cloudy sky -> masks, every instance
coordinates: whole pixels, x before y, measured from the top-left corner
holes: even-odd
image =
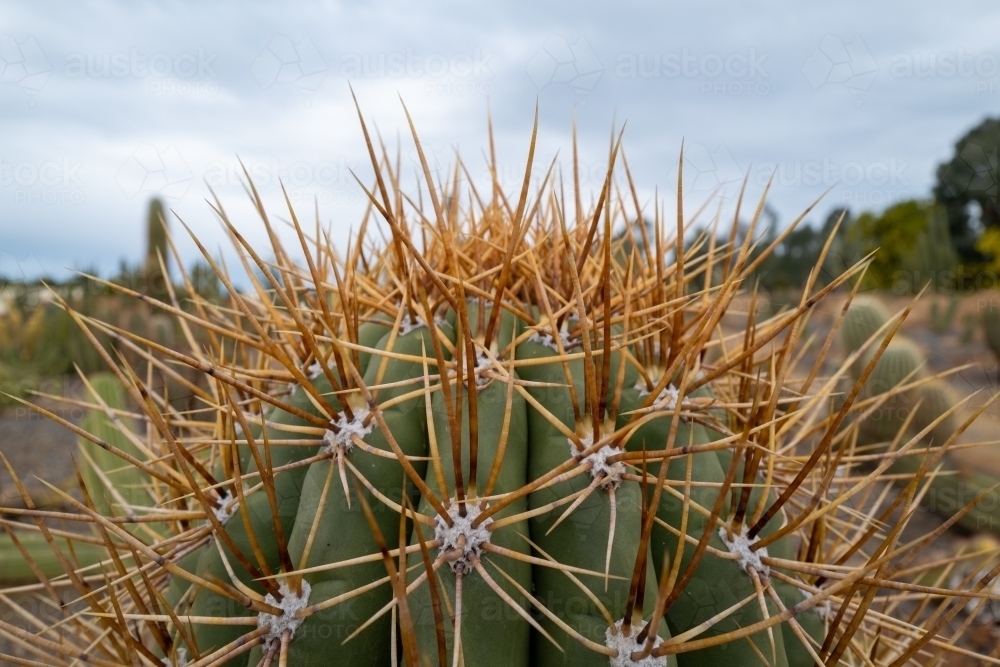
[[[398,96],[406,102],[432,159],[445,170],[457,149],[480,177],[488,107],[492,112],[504,182],[515,189],[524,163],[535,101],[540,102],[540,161],[570,154],[570,127],[575,108],[587,187],[598,188],[612,126],[627,121],[624,145],[643,198],[675,195],[678,149],[685,140],[685,198],[702,202],[720,183],[730,195],[748,170],[754,196],[776,170],[772,205],[783,225],[827,189],[831,189],[810,220],[819,223],[834,206],[876,210],[901,199],[928,196],[937,164],[949,158],[954,143],[968,128],[1000,110],[1000,5],[989,3],[623,2],[478,3],[441,2],[241,3],[6,3],[0,15],[0,276],[65,276],[69,267],[112,271],[122,257],[137,262],[143,251],[143,217],[149,198],[157,194],[213,248],[223,240],[205,200],[210,184],[251,239],[265,240],[241,189],[238,157],[247,166],[275,214],[281,216],[280,179],[296,204],[311,218],[314,200],[339,243],[360,219],[363,195],[349,173],[353,168],[363,180],[371,174],[347,84],[352,83],[365,113],[392,147],[399,136],[403,163],[416,167]],[[193,260],[196,247],[185,240],[184,255]]]

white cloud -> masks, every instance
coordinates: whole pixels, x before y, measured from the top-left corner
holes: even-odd
[[[678,151],[686,137],[685,193],[696,203],[717,185],[732,184],[750,166],[776,165],[779,180],[770,198],[785,223],[833,184],[815,219],[836,205],[876,209],[896,197],[928,194],[936,163],[948,158],[956,137],[998,107],[1000,74],[928,78],[892,76],[890,66],[901,53],[916,63],[929,54],[1000,58],[1000,50],[990,29],[1000,8],[981,2],[958,12],[939,4],[906,11],[857,2],[831,6],[781,1],[762,14],[756,7],[709,3],[548,5],[521,2],[484,6],[385,3],[277,6],[251,4],[239,13],[218,3],[177,3],[167,10],[109,4],[100,12],[69,4],[56,13],[28,3],[11,7],[0,26],[0,246],[11,257],[33,257],[39,271],[56,273],[65,266],[113,268],[122,256],[135,261],[141,252],[143,210],[148,196],[159,193],[212,248],[226,241],[205,201],[208,179],[233,217],[256,243],[267,242],[240,186],[237,156],[265,183],[261,196],[281,216],[280,179],[310,216],[314,198],[338,241],[359,221],[364,202],[349,170],[366,180],[371,172],[344,72],[348,72],[365,114],[394,155],[398,139],[408,172],[416,168],[398,94],[405,100],[430,155],[444,169],[457,146],[475,175],[482,174],[486,107],[490,104],[504,179],[518,187],[536,98],[541,104],[540,162],[569,155],[569,122],[576,108],[587,187],[598,188],[612,122],[628,121],[624,143],[643,202],[675,188]],[[906,164],[906,186],[892,189],[876,183],[838,184],[810,178],[807,169],[828,164],[839,170],[885,164]],[[170,75],[80,76],[80,65],[135,58],[172,65]],[[28,177],[64,163],[72,169],[71,179]],[[195,246],[181,238],[182,252],[193,259]],[[635,64],[631,76],[617,69],[622,62]],[[751,179],[751,197],[763,189]],[[72,55],[73,77],[65,70]]]

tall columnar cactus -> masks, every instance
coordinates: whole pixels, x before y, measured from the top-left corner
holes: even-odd
[[[146,293],[159,300],[168,300],[168,293],[166,283],[169,278],[169,254],[167,235],[167,212],[161,199],[153,197],[149,204],[146,223],[146,253],[143,268]],[[159,263],[162,256],[163,264]]]
[[[532,183],[533,135],[522,189],[508,195],[497,181],[464,195],[460,177],[442,184],[431,176],[419,146],[424,197],[415,201],[398,190],[399,174],[371,148],[376,187],[368,194],[390,240],[373,247],[366,222],[344,254],[306,232],[290,206],[287,212],[306,265],[295,265],[250,188],[273,244],[266,262],[222,213],[252,278],[249,293],[240,292],[208,253],[204,255],[230,294],[218,304],[192,294],[193,310],[153,302],[180,319],[190,353],[74,315],[83,330],[137,343],[148,351],[140,367],[103,352],[145,430],[138,452],[92,428],[80,435],[123,462],[104,476],[138,474],[148,504],[66,500],[107,546],[98,589],[73,569],[82,609],[63,620],[61,640],[37,645],[38,658],[69,661],[82,655],[95,664],[453,666],[606,665],[630,667],[725,665],[923,664],[923,652],[956,650],[935,634],[962,608],[961,592],[926,585],[921,568],[907,562],[931,542],[899,546],[903,520],[889,526],[879,506],[870,515],[846,501],[867,495],[875,478],[839,474],[857,464],[840,427],[868,406],[856,393],[828,412],[839,378],[794,374],[804,317],[824,296],[860,273],[859,265],[821,290],[810,280],[800,305],[732,334],[723,331],[723,318],[757,268],[783,237],[753,255],[755,220],[740,246],[706,239],[687,245],[681,197],[673,230],[658,214],[642,243],[612,233],[624,216],[615,150],[595,208],[584,211],[578,182],[567,199],[551,178]],[[147,380],[182,365],[203,373],[193,410],[177,410]],[[926,627],[893,610],[913,596],[945,601]],[[900,501],[907,518],[926,470],[918,469]],[[868,374],[893,359],[877,351],[859,363]],[[23,636],[0,620],[0,634]],[[883,600],[869,613],[876,590]]]

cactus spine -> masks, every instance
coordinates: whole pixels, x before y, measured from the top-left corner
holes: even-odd
[[[400,176],[370,148],[378,185],[370,200],[388,229],[386,247],[373,246],[365,229],[342,255],[305,232],[290,204],[287,213],[307,263],[297,267],[275,233],[268,263],[223,215],[243,260],[262,277],[244,294],[205,252],[230,295],[220,304],[196,297],[197,312],[168,311],[220,339],[200,348],[183,328],[190,354],[145,338],[147,376],[182,364],[202,372],[196,409],[176,410],[127,363],[104,352],[106,361],[148,429],[143,451],[107,450],[144,474],[142,489],[155,497],[125,518],[67,497],[80,518],[108,539],[102,591],[84,597],[89,611],[66,620],[65,642],[39,648],[39,656],[98,656],[99,664],[278,665],[389,665],[693,667],[709,664],[804,666],[860,655],[877,664],[914,663],[933,636],[902,629],[883,613],[868,613],[862,586],[889,591],[888,608],[927,589],[918,568],[896,568],[898,527],[833,501],[865,492],[872,480],[835,488],[838,467],[854,465],[827,404],[838,379],[790,379],[803,318],[820,299],[861,272],[858,265],[823,289],[809,281],[801,305],[760,323],[751,316],[737,336],[722,334],[722,322],[763,256],[774,251],[777,240],[751,255],[753,228],[739,247],[686,244],[681,197],[675,232],[657,214],[649,241],[626,249],[613,235],[616,151],[595,210],[570,210],[553,182],[531,183],[534,135],[522,190],[504,197],[499,182],[470,196],[477,204],[460,212],[461,181],[438,183],[424,162],[423,211],[397,190]],[[875,565],[841,559],[841,548],[873,556]],[[853,417],[867,407],[848,398],[841,409]],[[111,444],[97,433],[83,431],[92,445]],[[102,325],[77,318],[88,333]],[[933,589],[948,600],[960,593]]]

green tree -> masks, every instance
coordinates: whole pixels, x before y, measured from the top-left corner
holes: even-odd
[[[929,217],[933,210],[933,202],[914,200],[906,200],[887,209],[880,215],[865,211],[852,222],[847,232],[847,237],[852,246],[856,247],[862,256],[878,249],[865,278],[872,287],[889,288],[897,278],[897,274],[905,269],[908,261],[916,249],[920,238],[927,230]]]
[[[988,259],[975,247],[980,233],[970,218],[969,205],[975,202],[981,211],[980,220],[983,228],[988,229],[1000,226],[1000,211],[998,207],[998,175],[1000,168],[998,161],[998,149],[1000,145],[1000,118],[988,118],[968,132],[956,143],[954,155],[949,162],[940,165],[937,170],[937,181],[934,191],[935,198],[946,208],[951,237],[960,259],[967,263],[978,263]]]

